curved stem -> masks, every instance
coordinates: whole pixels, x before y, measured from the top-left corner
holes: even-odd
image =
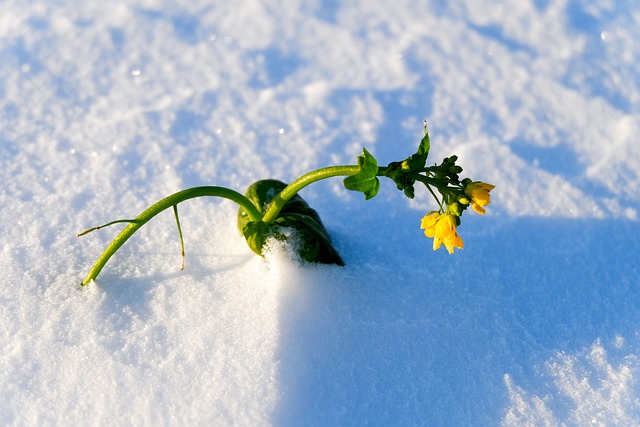
[[[324,179],[336,176],[350,176],[355,174],[360,170],[360,166],[354,165],[344,165],[342,166],[335,166],[322,168],[308,173],[295,180],[282,190],[271,202],[262,219],[263,222],[271,222],[276,219],[280,211],[287,201],[296,194],[303,188],[314,182]],[[385,176],[388,167],[378,166],[377,176]]]
[[[289,199],[299,192],[301,189],[314,182],[331,177],[338,176],[351,176],[359,171],[359,166],[352,165],[346,166],[335,166],[323,168],[310,172],[298,178],[292,182],[279,193],[271,202],[262,219],[263,222],[268,223],[274,221],[277,217],[280,211]]]
[[[122,230],[103,252],[94,264],[89,272],[81,284],[86,285],[96,278],[107,262],[124,243],[140,228],[151,219],[166,209],[174,207],[179,203],[192,198],[207,196],[220,197],[228,199],[240,205],[247,213],[252,220],[257,221],[261,219],[262,215],[249,199],[237,192],[223,187],[211,186],[204,186],[187,189],[173,194],[159,201],[148,208],[139,215],[134,220],[125,220],[131,223]]]

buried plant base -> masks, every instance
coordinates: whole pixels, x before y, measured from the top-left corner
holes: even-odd
[[[107,247],[93,265],[81,284],[85,286],[96,278],[108,261],[133,234],[151,219],[164,210],[171,208],[174,213],[182,250],[182,268],[184,268],[184,245],[177,205],[189,199],[206,196],[226,198],[240,205],[236,225],[253,252],[262,256],[267,242],[270,238],[286,241],[289,237],[285,230],[292,229],[299,241],[297,252],[301,259],[310,262],[344,265],[343,260],[333,246],[330,237],[319,216],[297,192],[313,182],[336,176],[344,176],[343,184],[347,189],[364,193],[366,201],[376,196],[380,188],[379,177],[385,177],[394,181],[397,187],[410,199],[414,199],[416,182],[423,183],[434,198],[439,208],[427,213],[420,222],[426,236],[434,239],[433,250],[438,249],[443,243],[449,253],[453,253],[455,248],[463,248],[463,242],[457,232],[463,212],[469,207],[481,214],[485,213],[484,207],[490,203],[490,195],[493,185],[467,178],[460,179],[461,167],[456,164],[457,156],[446,157],[440,164],[426,166],[430,145],[430,140],[425,121],[424,134],[415,153],[402,161],[394,162],[385,167],[379,167],[375,158],[365,149],[357,160],[357,165],[333,166],[312,171],[287,184],[274,179],[261,180],[254,183],[243,194],[225,187],[211,186],[194,187],[173,194],[155,203],[133,219],[121,219],[81,232],[79,236],[118,223],[128,224]]]
[[[237,223],[238,230],[242,233],[253,252],[261,256],[268,239],[273,238],[283,241],[289,239],[283,229],[293,229],[297,237],[302,243],[298,245],[298,255],[305,261],[318,263],[344,265],[343,260],[333,246],[329,235],[316,211],[310,207],[301,196],[295,194],[284,205],[276,219],[270,223],[252,220],[248,213],[240,207],[238,214]],[[288,185],[280,181],[269,179],[255,182],[247,189],[245,196],[252,201],[261,213],[265,213],[273,199]]]

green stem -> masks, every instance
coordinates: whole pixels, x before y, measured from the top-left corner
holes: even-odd
[[[316,181],[336,176],[350,176],[356,174],[361,168],[356,165],[345,165],[341,166],[335,166],[322,168],[308,173],[295,180],[282,190],[271,202],[261,221],[268,223],[273,221],[277,218],[280,211],[289,199],[299,192],[300,190]],[[386,176],[387,167],[379,166],[377,176]]]
[[[240,205],[247,213],[252,220],[257,221],[261,220],[262,215],[250,200],[241,194],[233,190],[222,187],[212,186],[203,186],[188,189],[175,193],[159,201],[148,208],[133,220],[125,220],[131,223],[122,230],[103,252],[94,264],[89,272],[81,284],[86,285],[96,278],[107,262],[124,243],[140,228],[151,219],[166,209],[171,208],[186,200],[198,197],[209,196],[226,198]]]
[[[434,179],[421,175],[418,174],[413,177],[417,180],[425,185],[425,186],[434,198],[438,204],[441,212],[443,212],[444,208],[442,203],[433,190],[431,186],[432,185],[434,185]]]
[[[300,177],[292,182],[279,193],[271,202],[262,219],[263,222],[268,223],[273,221],[277,218],[280,211],[289,199],[299,192],[301,189],[314,182],[331,177],[338,176],[350,176],[356,174],[359,170],[359,166],[355,165],[349,165],[347,166],[335,166],[323,168],[310,172]]]

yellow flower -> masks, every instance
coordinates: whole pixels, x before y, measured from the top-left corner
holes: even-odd
[[[433,211],[428,213],[422,218],[421,222],[421,226],[420,228],[425,230],[425,235],[430,238],[434,237],[436,223],[440,215],[437,211]]]
[[[456,232],[456,216],[450,213],[441,214],[435,211],[427,213],[423,218],[421,222],[421,229],[425,230],[425,235],[430,238],[434,238],[433,250],[438,250],[443,242],[450,255],[454,252],[455,247],[462,249],[464,245],[462,240]]]
[[[490,204],[490,196],[489,192],[496,186],[479,181],[469,183],[465,188],[465,194],[471,198],[471,205],[474,211],[480,214],[485,214],[484,206]]]

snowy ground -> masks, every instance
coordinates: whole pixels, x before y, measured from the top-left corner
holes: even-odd
[[[640,423],[640,229],[637,222],[640,209],[640,8],[633,1],[419,1],[281,2],[196,0],[182,4],[162,0],[72,1],[3,0],[0,9],[0,425],[468,425],[627,425]],[[251,253],[235,229],[235,206],[225,200],[193,200],[180,206],[187,251],[186,269],[180,273],[179,243],[170,212],[151,222],[109,263],[96,284],[80,289],[79,282],[118,228],[107,229],[79,239],[74,235],[87,227],[137,214],[151,203],[175,191],[195,185],[225,185],[241,190],[259,178],[290,180],[310,170],[332,164],[352,164],[364,145],[383,164],[411,155],[421,137],[423,117],[429,121],[433,145],[431,163],[455,153],[468,176],[497,185],[486,217],[466,214],[459,231],[467,247],[453,255],[434,251],[418,227],[421,216],[434,205],[426,195],[410,203],[388,181],[372,201],[343,189],[339,179],[319,183],[302,194],[322,216],[348,266],[343,268],[299,266],[275,249],[265,262]]]

